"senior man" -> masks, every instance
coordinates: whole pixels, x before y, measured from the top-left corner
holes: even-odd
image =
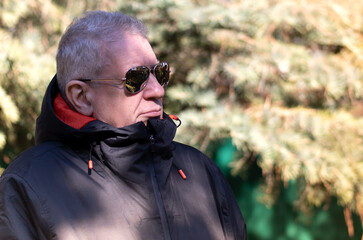
[[[146,37],[146,28],[139,20],[118,12],[93,11],[72,22],[60,41],[57,56],[57,74],[50,83],[44,98],[40,115],[36,123],[36,145],[18,156],[0,178],[0,239],[62,239],[66,240],[81,239],[181,239],[185,240],[230,239],[246,239],[246,227],[241,213],[230,187],[217,167],[210,159],[194,148],[173,141],[177,125],[163,110],[162,100],[169,80],[169,65],[157,59]]]

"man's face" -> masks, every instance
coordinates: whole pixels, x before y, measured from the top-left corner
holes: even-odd
[[[93,117],[114,126],[118,128],[133,124],[140,121],[146,123],[149,118],[161,118],[163,112],[162,99],[164,95],[164,88],[158,82],[154,75],[150,74],[146,87],[141,91],[135,94],[128,93],[124,85],[114,85],[110,83],[100,83],[91,88],[91,103],[93,107]],[[144,65],[152,65],[158,62],[156,57],[148,41],[141,36],[133,34],[125,34],[120,41],[108,46],[111,53],[111,64],[103,73],[101,79],[119,79],[124,78],[127,71],[132,67]]]

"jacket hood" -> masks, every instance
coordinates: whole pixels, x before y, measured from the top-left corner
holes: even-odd
[[[108,124],[98,120],[89,121],[87,124],[79,129],[77,129],[67,124],[57,117],[53,106],[54,100],[59,93],[56,75],[55,75],[49,85],[44,96],[41,109],[41,113],[36,121],[36,127],[35,136],[36,144],[49,141],[59,141],[67,144],[72,143],[89,143],[109,138],[112,139],[117,138],[119,142],[120,140],[137,141],[147,141],[152,133],[158,140],[158,144],[162,148],[170,144],[175,136],[176,130],[176,124],[164,113],[164,119],[149,119],[147,128],[144,123],[140,122],[121,128],[116,128]],[[109,140],[111,145],[113,140]]]

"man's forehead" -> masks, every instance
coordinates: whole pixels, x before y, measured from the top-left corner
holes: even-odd
[[[138,66],[147,65],[154,65],[159,62],[150,44],[146,38],[141,35],[131,34],[127,34],[129,35],[124,35],[114,42],[105,46],[106,53],[107,63],[104,64],[104,69],[103,73],[108,74],[116,75],[116,73],[118,77],[123,77],[130,68]]]

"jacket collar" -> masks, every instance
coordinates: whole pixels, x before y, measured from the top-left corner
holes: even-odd
[[[83,135],[89,133],[80,129],[75,128],[61,120],[63,117],[57,117],[54,107],[53,103],[60,91],[58,87],[56,74],[49,85],[47,89],[42,103],[41,112],[39,116],[36,121],[36,125],[35,138],[37,144],[48,141],[58,141],[68,143],[79,142]],[[61,110],[58,109],[58,114],[62,115],[61,114]],[[59,108],[59,104],[55,105]]]
[[[61,120],[68,125],[76,129],[80,129],[86,125],[90,122],[96,120],[96,118],[86,116],[75,111],[71,109],[62,97],[60,93],[58,93],[54,100],[53,104],[55,115]]]
[[[148,121],[148,128],[141,122],[123,128],[123,134],[119,134],[103,138],[93,146],[92,156],[102,162],[117,175],[124,180],[141,185],[145,183],[149,177],[150,164],[153,164],[158,172],[158,178],[161,182],[165,182],[173,163],[172,161],[173,139],[175,135],[176,127],[174,123],[167,115],[165,119],[153,119]],[[88,125],[91,126],[93,122]]]
[[[78,146],[83,142],[91,149],[93,157],[103,162],[115,173],[121,177],[125,178],[135,182],[144,182],[146,169],[150,161],[166,163],[162,171],[161,175],[165,178],[172,164],[171,159],[172,142],[176,132],[176,125],[165,113],[163,119],[152,119],[148,121],[147,128],[142,121],[122,128],[116,128],[103,122],[86,117],[80,123],[74,124],[68,124],[64,122],[67,118],[61,117],[58,109],[56,115],[53,103],[59,93],[56,75],[49,85],[43,100],[41,113],[36,122],[36,142],[39,143],[47,141],[61,141],[73,147]],[[150,146],[153,145],[154,155],[151,152]],[[152,135],[154,140],[152,145],[150,138]],[[56,103],[56,108],[59,107]]]

